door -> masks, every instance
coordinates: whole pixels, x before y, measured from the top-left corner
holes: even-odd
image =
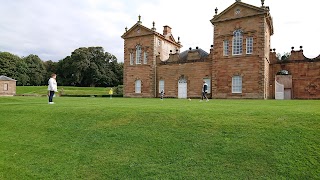
[[[284,89],[284,99],[288,100],[291,99],[291,89]]]
[[[187,83],[186,79],[180,79],[178,82],[178,98],[187,98]]]

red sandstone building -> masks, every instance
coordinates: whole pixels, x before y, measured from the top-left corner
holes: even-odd
[[[158,97],[160,91],[164,90],[166,97],[185,98],[196,98],[201,96],[201,86],[204,79],[209,86],[209,97],[218,98],[282,99],[320,99],[320,56],[311,60],[303,56],[302,46],[298,52],[292,49],[290,58],[285,61],[279,61],[274,51],[270,50],[270,38],[274,32],[272,19],[269,8],[262,3],[262,7],[256,7],[238,0],[219,14],[216,9],[214,17],[210,20],[214,27],[213,44],[209,53],[197,47],[180,53],[181,43],[173,37],[170,26],[164,26],[163,33],[158,33],[153,25],[152,29],[143,26],[139,17],[139,21],[122,35],[124,42],[124,97]]]

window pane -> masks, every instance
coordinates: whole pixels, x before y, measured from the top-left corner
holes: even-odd
[[[136,64],[141,64],[141,47],[142,46],[138,45],[136,47]]]
[[[236,76],[232,77],[232,93],[242,93],[242,77],[240,76]]]
[[[133,53],[130,53],[130,65],[133,65]]]
[[[148,53],[146,52],[144,52],[144,64],[147,64]]]
[[[136,80],[135,85],[135,93],[141,93],[141,80]]]
[[[162,89],[164,92],[164,80],[160,80],[159,83],[159,93],[160,93]]]
[[[223,42],[223,46],[224,50],[223,48],[223,54],[224,56],[228,56],[229,50],[229,42],[230,41],[226,40]]]
[[[242,32],[241,30],[237,30],[234,32],[233,43],[233,55],[241,55],[242,53],[242,40],[243,42]]]

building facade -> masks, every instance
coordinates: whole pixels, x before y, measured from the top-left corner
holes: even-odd
[[[172,29],[168,26],[164,26],[162,34],[156,32],[154,25],[150,29],[142,25],[140,17],[137,23],[123,34],[124,44],[124,97],[158,97],[161,90],[164,90],[166,97],[183,98],[196,98],[201,96],[202,81],[206,81],[209,87],[209,91],[208,96],[212,98],[235,98],[258,99],[273,99],[282,93],[283,97],[297,98],[310,98],[315,99],[320,98],[319,83],[319,57],[311,60],[304,57],[301,50],[298,52],[292,51],[291,59],[285,62],[280,62],[276,60],[276,53],[270,49],[270,38],[273,34],[273,24],[269,7],[264,6],[264,1],[261,1],[261,7],[256,7],[238,0],[219,14],[216,8],[214,17],[209,21],[214,25],[213,36],[213,43],[209,53],[198,47],[180,52],[182,46],[178,37],[177,42],[172,35]],[[279,93],[276,89],[277,84],[281,84],[278,74],[285,69],[291,73],[285,75],[292,75],[292,84],[290,88],[280,88]],[[300,68],[305,68],[305,74],[301,74]],[[303,86],[299,87],[302,82]]]
[[[16,95],[16,80],[13,79],[6,76],[1,75],[0,78],[0,96],[12,96]]]

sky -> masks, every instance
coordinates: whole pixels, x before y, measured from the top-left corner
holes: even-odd
[[[101,46],[106,51],[116,56],[119,62],[123,62],[123,40],[121,36],[125,31],[125,27],[131,28],[138,20],[140,14],[143,25],[151,29],[153,20],[158,33],[162,33],[164,25],[169,25],[172,29],[172,33],[175,39],[179,37],[183,47],[181,51],[198,46],[208,52],[213,41],[213,27],[210,21],[213,17],[216,6],[219,13],[234,3],[236,0],[201,0],[197,1],[191,0],[176,1],[170,0],[46,0],[0,0],[0,51],[12,53],[21,57],[33,54],[37,55],[44,61],[51,60],[56,62],[70,55],[75,49],[82,47]],[[271,49],[275,48],[277,53],[283,54],[291,51],[292,45],[297,51],[301,45],[307,58],[316,58],[320,53],[320,48],[317,43],[320,39],[320,23],[318,23],[318,1],[312,0],[265,0],[265,6],[270,6],[270,13],[273,18],[274,34],[271,38]],[[245,3],[260,7],[261,0],[241,0]]]

